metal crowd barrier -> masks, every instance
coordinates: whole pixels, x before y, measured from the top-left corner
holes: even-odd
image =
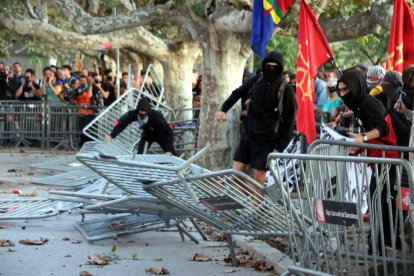
[[[5,198],[0,198],[0,220],[18,220],[35,219],[39,219],[57,215],[59,213],[58,202],[47,199],[41,198],[27,199]]]
[[[268,163],[276,184],[268,189],[281,197],[280,201],[283,205],[285,223],[289,230],[289,245],[291,257],[296,261],[298,266],[318,272],[330,273],[337,275],[412,275],[414,268],[414,253],[413,238],[407,236],[403,226],[408,214],[409,204],[408,195],[402,192],[401,174],[406,173],[408,181],[408,189],[412,196],[414,189],[414,169],[408,161],[401,159],[360,157],[350,156],[327,156],[308,154],[289,154],[271,153],[268,158]],[[296,181],[296,193],[290,193],[283,182],[279,172],[288,170],[282,167],[291,160],[298,160],[300,164],[296,169],[302,177],[302,186]],[[372,185],[376,187],[376,191],[369,191]],[[394,186],[397,194],[392,193]],[[412,229],[412,225],[407,226]]]
[[[79,127],[79,120],[80,116],[78,113],[79,106],[52,103],[40,101],[0,101],[0,144],[4,144],[11,145],[16,147],[22,144],[26,146],[38,145],[47,149],[55,149],[60,148],[77,150],[79,145],[79,137],[82,133]],[[103,107],[90,107],[97,110]]]
[[[98,154],[88,153],[79,153],[76,158],[93,171],[97,173],[124,191],[129,194],[124,196],[95,195],[84,193],[55,191],[51,193],[56,195],[67,196],[66,200],[70,201],[86,203],[85,209],[91,211],[96,211],[110,213],[130,213],[138,215],[157,215],[159,219],[156,221],[157,227],[165,228],[173,225],[177,227],[183,240],[185,235],[198,244],[198,242],[185,228],[183,224],[183,219],[189,219],[205,240],[206,238],[197,224],[188,213],[145,192],[142,187],[142,182],[152,181],[155,179],[176,179],[180,173],[192,174],[200,172],[201,168],[190,163],[206,151],[204,150],[192,159],[185,161],[176,157],[170,157],[163,155],[137,155],[133,160],[130,155],[126,156],[104,157]],[[93,224],[78,225],[78,227],[85,236],[85,238],[93,240],[102,238],[100,236],[95,237],[93,233],[98,227]],[[139,232],[153,230],[155,225],[151,224],[144,228],[144,224],[128,230]],[[118,229],[113,229],[112,235],[119,235]],[[106,232],[111,229],[105,228],[101,231]]]
[[[227,237],[233,262],[233,264],[237,264],[231,235],[265,236],[287,236],[289,228],[286,223],[287,219],[282,205],[278,204],[255,180],[240,171],[232,170],[225,170],[189,176],[181,179],[148,183],[143,186],[146,191],[164,201],[183,210],[223,232]],[[292,230],[298,232],[297,228]]]
[[[45,120],[45,110],[44,103],[40,101],[0,101],[0,143],[8,143],[17,147],[21,144],[28,146],[32,145],[35,141],[44,147]]]

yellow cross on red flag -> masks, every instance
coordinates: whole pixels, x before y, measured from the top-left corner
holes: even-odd
[[[414,13],[406,2],[405,0],[394,0],[394,12],[391,24],[387,55],[387,69],[397,71],[401,73],[406,66],[414,63]]]
[[[297,121],[296,123],[298,131],[305,135],[308,143],[312,143],[316,138],[316,127],[314,117],[314,77],[317,71],[317,68],[327,61],[329,58],[333,57],[333,53],[322,29],[315,15],[307,3],[303,0],[301,2],[299,13],[298,34],[297,72],[297,80],[296,93],[298,106]]]

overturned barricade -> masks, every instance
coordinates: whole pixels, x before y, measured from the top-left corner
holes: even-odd
[[[185,161],[179,158],[162,155],[138,155],[134,158],[130,155],[112,157],[89,153],[79,153],[76,158],[90,169],[106,179],[114,185],[123,190],[126,195],[119,196],[95,195],[73,192],[63,192],[55,191],[51,194],[69,197],[65,200],[85,203],[85,210],[109,213],[133,214],[137,217],[126,217],[133,222],[134,228],[126,221],[124,226],[128,226],[128,231],[122,227],[111,227],[113,218],[109,217],[91,221],[78,223],[74,226],[90,241],[116,236],[128,233],[136,233],[176,226],[181,236],[185,235],[198,244],[198,240],[188,232],[183,220],[188,218],[204,239],[206,238],[190,214],[145,192],[142,187],[142,183],[159,179],[165,180],[176,179],[178,175],[184,172],[194,174],[198,173],[203,169],[191,164],[194,159],[203,154],[204,150],[190,160]],[[99,231],[99,224],[102,228]]]
[[[290,255],[299,266],[317,272],[325,272],[337,275],[387,275],[410,275],[414,270],[414,250],[412,239],[403,228],[413,229],[412,223],[407,222],[410,194],[412,198],[414,178],[412,165],[404,159],[377,158],[346,156],[294,155],[273,153],[268,156],[268,163],[275,179],[275,185],[269,188],[273,194],[280,195],[284,210],[289,236]],[[300,165],[294,168],[296,175],[301,175],[301,182],[296,178],[295,193],[290,193],[279,172],[287,171],[283,167],[292,159]],[[407,176],[407,187],[403,187],[402,178],[403,173]]]

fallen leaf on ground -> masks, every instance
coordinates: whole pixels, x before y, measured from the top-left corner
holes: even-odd
[[[66,255],[63,257],[73,257],[70,255]]]
[[[17,185],[23,185],[24,186],[31,185],[31,183],[27,181],[22,181],[17,183],[19,184]]]
[[[10,227],[10,225],[2,224],[0,224],[0,229],[6,229]]]
[[[147,269],[144,271],[147,273],[158,275],[164,275],[169,274],[169,271],[166,269],[162,267],[155,267]]]
[[[70,242],[73,244],[79,244],[83,241],[77,240],[75,241]]]
[[[34,175],[34,173],[33,172],[29,172],[26,174],[30,175]]]
[[[68,241],[71,239],[69,237],[65,237],[61,240]]]
[[[42,245],[48,242],[48,239],[39,238],[41,239],[39,240],[30,240],[28,239],[24,240],[20,240],[19,243],[27,245]]]
[[[235,269],[227,269],[229,270],[225,270],[224,273],[234,273],[238,271]]]
[[[93,265],[106,265],[110,262],[109,261],[107,258],[100,256],[98,256],[94,258],[92,258],[88,256],[88,260],[87,260],[86,264]]]
[[[0,247],[4,247],[15,246],[15,244],[10,240],[4,240],[0,239]]]
[[[197,253],[193,256],[192,261],[196,261],[201,262],[211,261],[212,259],[211,257],[205,254],[201,254]]]
[[[256,261],[256,263],[254,267],[255,269],[263,272],[268,271],[273,271],[274,269],[274,267],[270,265],[270,267],[266,262],[262,261]]]
[[[92,276],[92,274],[86,271],[82,271],[81,273],[80,271],[80,276]]]

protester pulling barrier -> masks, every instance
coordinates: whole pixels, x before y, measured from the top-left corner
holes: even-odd
[[[142,97],[146,97],[150,99],[154,109],[160,110],[166,118],[169,118],[171,112],[171,108],[161,102],[164,90],[164,88],[153,66],[150,65],[145,74],[141,88],[139,90],[134,88],[127,91],[108,107],[104,110],[90,123],[83,129],[83,133],[94,141],[103,141],[106,135],[109,135],[116,124],[118,119],[130,110],[136,109],[139,101]],[[110,143],[106,143],[106,146],[110,147],[110,152],[120,154],[133,153],[135,143],[140,139],[141,131],[137,122],[131,124],[114,139]],[[151,93],[152,89],[156,89],[160,91],[161,97],[157,98]],[[115,151],[119,149],[119,153]]]
[[[412,166],[408,161],[401,159],[361,157],[349,156],[326,156],[310,154],[289,154],[273,153],[268,156],[268,163],[276,184],[268,188],[270,194],[280,195],[280,201],[283,205],[285,223],[289,230],[289,244],[291,257],[296,261],[299,266],[315,272],[313,275],[323,275],[316,272],[331,273],[337,275],[410,275],[414,270],[414,247],[412,243],[412,238],[408,239],[402,226],[407,215],[406,197],[399,192],[397,196],[397,206],[392,206],[392,187],[401,192],[401,176],[404,172],[407,176],[409,190],[412,196],[414,189],[414,171]],[[296,193],[290,193],[279,172],[284,171],[286,180],[288,176],[287,170],[283,167],[291,160],[299,161],[300,165],[294,168],[295,174],[301,176],[303,186],[299,186],[299,180],[295,182]],[[369,185],[374,185],[379,188],[380,192],[372,194],[367,191]],[[390,176],[391,167],[395,167],[396,176],[394,182]],[[385,229],[390,229],[390,240],[385,239]],[[383,211],[388,212],[389,221],[382,217]],[[386,192],[386,202],[383,202],[382,191]],[[371,182],[370,169],[373,178]],[[411,240],[411,245],[406,242]],[[363,219],[364,213],[367,219]]]

